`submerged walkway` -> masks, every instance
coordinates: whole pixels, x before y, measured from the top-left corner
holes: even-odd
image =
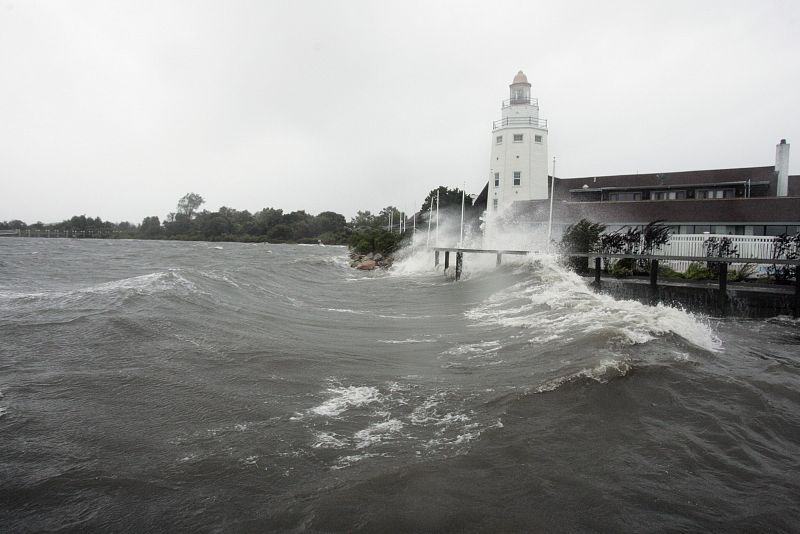
[[[704,290],[706,294],[704,300],[710,300],[709,291],[713,290],[715,294],[716,306],[721,316],[728,314],[731,309],[731,297],[729,293],[727,276],[729,263],[745,263],[775,265],[783,265],[794,269],[794,285],[769,287],[743,287],[737,283],[730,291],[737,297],[750,293],[752,300],[764,298],[771,299],[775,309],[787,307],[777,304],[779,300],[789,299],[788,307],[794,317],[800,317],[800,259],[745,258],[661,255],[604,254],[596,253],[569,253],[564,256],[594,259],[594,270],[593,285],[599,291],[603,285],[603,281],[635,285],[647,287],[650,302],[654,304],[665,299],[663,287],[682,288],[693,290]],[[718,263],[718,282],[690,281],[658,281],[659,262],[669,260],[709,263]],[[450,252],[456,252],[455,281],[459,281],[463,270],[463,257],[464,253],[477,254],[496,254],[496,265],[501,265],[503,254],[517,255],[544,254],[540,251],[491,249],[475,249],[455,247],[432,247],[434,254],[434,267],[440,264],[440,253],[444,251],[444,268],[448,269],[450,265]],[[602,258],[615,259],[631,259],[649,262],[649,279],[624,278],[624,279],[602,276]]]

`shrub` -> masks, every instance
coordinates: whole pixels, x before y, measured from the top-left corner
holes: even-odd
[[[785,233],[774,238],[772,250],[772,259],[796,259],[800,258],[800,232],[792,236]],[[787,283],[792,276],[792,272],[795,270],[795,266],[774,264],[766,269],[769,274],[774,277],[776,283]]]
[[[627,259],[622,259],[615,262],[610,266],[609,270],[609,274],[616,277],[625,277],[633,274],[632,264],[633,266],[633,260]]]
[[[574,253],[587,253],[595,251],[600,240],[600,236],[605,229],[605,225],[591,222],[586,219],[581,219],[578,223],[569,226],[562,237],[560,245],[561,249],[565,254]],[[570,257],[567,261],[569,267],[578,272],[587,272],[589,269],[589,263],[588,258],[582,258]]]
[[[697,262],[692,262],[694,263],[690,263],[684,275],[686,279],[693,280],[700,280],[713,279],[717,276],[707,267],[702,264]]]
[[[728,280],[731,281],[741,282],[752,276],[756,274],[757,270],[756,264],[746,263],[740,269],[736,269],[729,271],[728,276]]]
[[[738,248],[729,237],[718,238],[713,236],[705,240],[703,244],[706,257],[739,257]],[[720,267],[720,262],[707,262],[707,269],[715,275],[719,274]]]
[[[670,278],[683,278],[684,274],[676,271],[670,267],[665,265],[660,265],[658,269],[658,273],[659,277]]]
[[[355,252],[359,254],[367,254],[371,252],[376,252],[385,255],[390,254],[398,249],[403,236],[380,228],[360,228],[352,233],[349,239],[348,246]]]

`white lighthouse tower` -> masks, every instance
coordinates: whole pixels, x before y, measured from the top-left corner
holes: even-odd
[[[529,97],[531,85],[523,72],[519,71],[510,85],[510,98],[502,103],[502,118],[493,123],[493,128],[487,208],[490,216],[505,211],[515,200],[548,199],[547,122],[539,118],[539,108],[537,99]]]

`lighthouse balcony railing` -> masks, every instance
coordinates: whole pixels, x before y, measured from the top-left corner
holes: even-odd
[[[519,97],[517,98],[507,99],[502,102],[502,109],[507,108],[513,105],[530,105],[538,107],[538,99],[534,98],[526,97]]]
[[[533,127],[545,129],[547,128],[547,120],[533,117],[509,117],[493,122],[493,131],[505,127]]]

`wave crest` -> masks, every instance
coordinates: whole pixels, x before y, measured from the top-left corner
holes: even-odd
[[[550,341],[600,333],[622,343],[641,344],[666,334],[673,334],[700,348],[713,352],[721,351],[721,342],[708,323],[692,313],[660,304],[651,306],[630,300],[617,300],[608,295],[593,291],[581,277],[561,267],[553,257],[539,257],[525,274],[526,279],[494,294],[481,304],[465,313],[468,318],[484,325],[526,329],[535,331],[533,342],[545,339]]]

